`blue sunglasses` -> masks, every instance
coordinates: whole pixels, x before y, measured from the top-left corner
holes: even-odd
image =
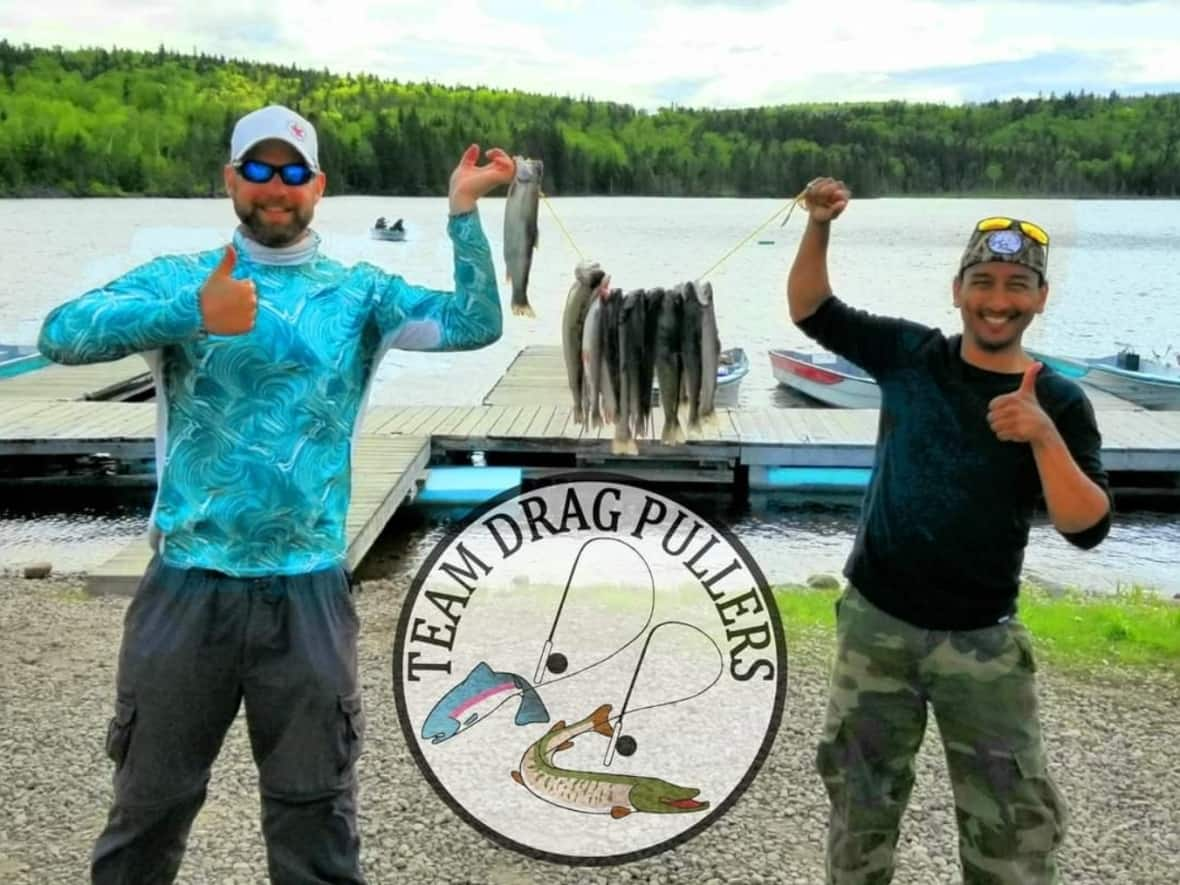
[[[247,160],[236,165],[236,169],[243,178],[249,182],[257,184],[262,184],[270,181],[277,172],[285,186],[301,186],[310,182],[316,173],[305,163],[297,162],[277,166],[257,160]]]

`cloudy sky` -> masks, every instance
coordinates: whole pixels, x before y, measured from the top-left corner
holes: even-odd
[[[1124,0],[753,0],[732,3],[719,0],[516,0],[107,0],[0,0],[0,38],[33,45],[100,46],[193,51],[416,81],[488,86],[619,101],[650,109],[673,104],[694,107],[740,107],[792,102],[904,99],[955,103],[1079,90],[1133,94],[1180,90],[1180,2]]]

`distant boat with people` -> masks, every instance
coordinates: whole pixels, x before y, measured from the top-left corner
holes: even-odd
[[[376,240],[397,242],[404,241],[406,237],[406,231],[403,218],[399,218],[390,226],[384,217],[379,217],[371,230],[371,238]]]

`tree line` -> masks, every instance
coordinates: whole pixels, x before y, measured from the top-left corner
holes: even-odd
[[[1180,93],[1132,97],[1083,93],[952,106],[901,102],[803,104],[733,110],[667,108],[651,113],[618,103],[473,87],[441,86],[168,51],[40,48],[0,41],[0,195],[149,196],[208,196],[222,193],[221,174],[234,121],[242,114],[272,101],[293,107],[317,125],[321,160],[334,194],[436,195],[445,193],[450,172],[465,146],[473,141],[544,159],[546,194],[781,197],[795,193],[818,174],[842,177],[859,196],[1005,193],[1032,196],[1180,196]]]

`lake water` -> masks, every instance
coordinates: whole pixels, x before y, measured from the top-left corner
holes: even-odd
[[[1108,354],[1129,342],[1147,356],[1180,350],[1180,201],[1111,201],[932,199],[854,201],[832,230],[831,275],[835,291],[854,305],[956,331],[960,320],[951,303],[950,281],[970,225],[984,215],[1007,214],[1035,220],[1051,233],[1049,305],[1025,338],[1030,347],[1081,356]],[[459,354],[390,353],[381,365],[372,395],[373,404],[476,405],[523,345],[560,343],[560,312],[578,256],[557,219],[583,254],[602,263],[621,289],[667,285],[698,278],[784,204],[766,200],[611,198],[556,198],[540,207],[540,241],[529,288],[536,320],[506,316],[504,339],[481,351]],[[223,246],[236,222],[228,200],[0,200],[0,232],[9,259],[0,268],[0,342],[31,344],[48,309],[159,254]],[[723,346],[745,348],[752,368],[741,387],[742,405],[781,405],[791,401],[776,388],[766,354],[769,348],[812,346],[787,318],[784,281],[806,217],[796,211],[785,228],[774,221],[711,273]],[[446,202],[440,198],[328,197],[320,204],[316,222],[326,252],[344,261],[369,260],[418,284],[452,289],[450,244],[445,235]],[[1029,573],[1103,590],[1132,580],[1180,593],[1180,517],[1137,512],[1120,516],[1111,538],[1095,551],[1077,555],[1049,528],[1035,527],[1026,566]],[[818,509],[762,496],[736,513],[719,504],[719,516],[733,525],[772,579],[796,579],[817,571],[837,571],[852,543],[856,508]],[[0,569],[47,549],[69,566],[80,568],[140,529],[147,512],[135,508],[121,515],[92,514],[79,519],[51,510],[37,514],[0,513]],[[378,215],[404,218],[410,235],[405,243],[372,242],[366,232]],[[482,200],[483,222],[501,271],[503,198]],[[420,528],[424,539],[440,527],[433,517]],[[63,551],[61,539],[78,536],[77,551]]]

